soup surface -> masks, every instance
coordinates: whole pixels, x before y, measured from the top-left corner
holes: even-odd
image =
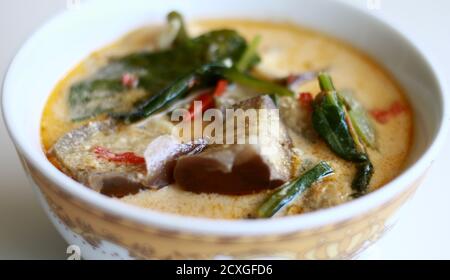
[[[342,42],[326,35],[289,24],[241,20],[205,20],[188,23],[188,31],[193,37],[211,30],[226,28],[235,30],[249,42],[258,35],[261,39],[257,49],[262,61],[251,71],[255,76],[278,80],[293,74],[314,71],[327,70],[332,77],[336,88],[349,90],[367,111],[376,132],[376,147],[366,148],[374,170],[367,191],[373,191],[390,181],[401,172],[410,148],[412,133],[412,116],[408,103],[402,90],[393,78],[379,65],[363,53]],[[304,102],[321,92],[317,79],[309,79],[291,87],[295,93],[295,97],[280,96],[278,105],[282,121],[292,142],[293,160],[298,162],[297,167],[324,160],[333,168],[334,174],[315,184],[283,209],[282,215],[299,214],[344,203],[355,198],[352,181],[357,171],[354,162],[346,160],[334,153],[315,131],[311,123],[309,105]],[[69,108],[69,89],[75,83],[93,75],[112,58],[140,51],[157,49],[163,27],[143,27],[128,34],[111,45],[93,53],[72,70],[58,83],[48,99],[42,118],[41,132],[43,147],[52,163],[68,174],[66,169],[52,152],[52,148],[63,135],[86,124],[107,118],[104,113],[93,117],[74,121]],[[183,215],[231,219],[252,217],[256,209],[274,192],[273,188],[239,194],[189,191],[173,182],[156,190],[149,188],[113,197],[124,202],[146,208]],[[147,145],[159,136],[169,134],[174,125],[167,114],[156,114],[139,123],[139,127],[132,124],[101,136],[94,141],[116,152],[113,156],[126,152],[123,147],[132,147],[133,153],[139,156],[144,155]],[[258,91],[248,89],[238,84],[229,86],[218,100],[223,103],[237,102],[259,95]],[[140,98],[146,94],[137,89],[135,93],[126,98]],[[88,150],[85,154],[80,154],[79,161],[86,160]],[[113,165],[117,162],[108,162],[104,164]]]

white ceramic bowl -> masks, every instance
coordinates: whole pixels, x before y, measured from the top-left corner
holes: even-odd
[[[79,9],[68,10],[48,21],[22,47],[11,64],[3,85],[3,109],[5,121],[28,175],[32,178],[39,197],[49,216],[68,243],[80,246],[83,258],[213,258],[222,257],[239,258],[270,257],[293,258],[350,258],[378,238],[390,224],[389,218],[407,200],[434,159],[443,141],[448,114],[442,80],[419,49],[393,27],[365,12],[342,3],[322,0],[245,0],[209,1],[205,0],[173,1],[90,1],[81,5]],[[336,207],[302,215],[276,219],[228,221],[178,216],[134,207],[103,196],[81,185],[56,169],[46,158],[41,148],[39,132],[40,119],[45,102],[54,85],[73,67],[91,52],[115,40],[128,31],[145,24],[162,23],[167,12],[174,9],[181,11],[189,19],[197,18],[232,17],[261,19],[273,21],[289,21],[331,34],[363,50],[388,69],[406,90],[415,112],[415,139],[406,170],[398,177],[380,189],[359,199]]]

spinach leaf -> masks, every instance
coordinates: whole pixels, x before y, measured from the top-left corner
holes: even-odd
[[[336,154],[345,159],[351,161],[359,161],[365,159],[364,155],[358,150],[354,140],[353,139],[346,120],[345,111],[342,104],[339,99],[336,92],[330,92],[326,93],[322,92],[316,98],[314,102],[312,119],[314,128]]]
[[[312,121],[315,129],[324,140],[333,152],[343,159],[356,163],[357,169],[355,176],[352,183],[352,187],[358,197],[366,192],[374,171],[373,166],[366,151],[366,147],[362,144],[366,142],[361,140],[361,133],[358,132],[360,122],[354,122],[349,112],[356,110],[362,110],[362,108],[357,108],[355,104],[356,100],[350,100],[346,101],[335,89],[331,77],[325,73],[320,73],[318,77],[320,86],[322,92],[314,99]]]
[[[192,39],[186,39],[184,32],[179,33],[173,47],[169,49],[151,52],[143,52],[135,53],[118,58],[114,58],[105,66],[97,71],[94,75],[71,86],[68,99],[72,121],[91,117],[97,114],[106,112],[113,113],[119,113],[128,112],[138,104],[144,103],[171,85],[175,81],[191,73],[203,65],[214,63],[227,63],[232,65],[238,61],[247,48],[247,43],[235,30],[224,30],[212,31]],[[136,86],[132,88],[122,85],[122,77],[126,74],[133,75],[137,81]],[[174,18],[183,21],[175,15],[169,15],[169,20]]]
[[[197,69],[177,79],[168,87],[147,99],[131,111],[126,113],[113,114],[114,117],[119,120],[128,123],[134,122],[149,116],[174,101],[184,97],[195,87],[213,85],[218,80],[219,74],[223,71],[224,66],[220,64],[205,64]]]

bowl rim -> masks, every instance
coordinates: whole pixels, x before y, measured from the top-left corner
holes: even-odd
[[[125,203],[102,195],[82,185],[60,171],[48,161],[43,162],[31,154],[31,148],[25,145],[26,139],[21,139],[15,130],[14,121],[10,116],[11,106],[8,106],[10,97],[13,93],[9,88],[13,82],[11,74],[17,67],[16,63],[24,50],[42,30],[58,21],[63,19],[67,11],[63,11],[50,19],[35,31],[20,48],[10,63],[3,82],[2,101],[2,111],[8,132],[13,141],[16,148],[35,168],[64,191],[74,196],[93,207],[125,219],[131,220],[137,223],[170,230],[198,234],[207,234],[219,236],[247,236],[283,234],[312,229],[345,221],[366,214],[399,195],[418,179],[430,166],[444,144],[448,129],[449,117],[449,101],[443,92],[449,92],[442,73],[435,64],[430,63],[429,55],[423,52],[414,42],[395,27],[386,19],[375,16],[350,4],[338,1],[334,4],[341,5],[358,13],[362,13],[405,41],[420,59],[422,59],[431,74],[438,89],[438,94],[442,101],[442,115],[437,132],[431,143],[417,161],[392,180],[375,191],[355,200],[333,207],[299,215],[268,219],[246,220],[231,220],[184,216],[147,209]],[[90,1],[82,4],[89,5],[96,1]]]

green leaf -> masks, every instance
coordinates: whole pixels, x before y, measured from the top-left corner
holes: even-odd
[[[367,187],[369,184],[373,174],[374,170],[373,171],[373,166],[369,159],[365,161],[357,164],[357,171],[352,183],[352,189],[356,191],[358,196],[367,192]]]
[[[88,118],[97,114],[106,112],[113,113],[124,113],[129,111],[138,104],[147,103],[162,91],[173,84],[172,83],[194,71],[203,65],[217,63],[229,63],[233,65],[240,59],[247,48],[247,42],[234,30],[218,30],[207,33],[192,39],[187,39],[181,28],[173,48],[152,52],[140,52],[113,59],[96,73],[90,77],[74,84],[70,89],[68,98],[72,120]],[[138,79],[137,89],[144,92],[139,94],[140,98],[136,99],[136,90],[122,86],[122,78],[123,74],[133,74]],[[181,15],[169,14],[168,19],[182,21]]]
[[[252,68],[252,67],[260,62],[260,58],[257,52],[257,49],[261,41],[261,36],[257,35],[259,36],[254,37],[250,44],[247,47],[244,53],[236,65],[236,69],[242,72],[245,72]]]
[[[343,105],[340,101],[335,91],[330,91],[332,92],[321,93],[317,96],[313,104],[313,112],[312,119],[314,128],[325,141],[331,149],[331,150],[344,159],[351,161],[360,161],[365,159],[364,155],[358,150],[354,140],[350,132],[346,119],[345,111]]]
[[[339,93],[342,97],[349,108],[348,112],[351,120],[356,131],[361,140],[370,148],[377,148],[376,137],[376,132],[372,122],[369,117],[367,112],[363,106],[354,98],[351,92],[347,91],[340,91]]]
[[[276,94],[280,96],[294,96],[294,93],[286,87],[277,84],[269,81],[259,79],[245,73],[241,72],[234,68],[230,68],[228,69],[224,69],[222,75],[227,79],[233,82],[253,89],[261,92],[262,93],[272,93]]]
[[[137,121],[147,117],[168,105],[174,101],[182,98],[188,94],[190,90],[199,84],[210,85],[214,84],[214,82],[218,80],[218,74],[224,66],[212,64],[214,65],[204,65],[188,74],[176,80],[169,86],[157,94],[153,95],[152,97],[130,112],[112,115],[117,119],[129,123]]]
[[[345,160],[351,161],[357,163],[357,171],[354,179],[352,183],[352,188],[360,195],[365,193],[370,182],[373,172],[373,166],[367,154],[366,149],[360,140],[363,129],[367,129],[364,125],[360,116],[362,108],[354,99],[347,100],[336,92],[331,77],[325,73],[320,73],[318,79],[322,91],[314,100],[312,121],[315,129],[318,133],[325,141],[332,151]]]
[[[176,34],[173,41],[173,46],[179,45],[183,45],[189,41],[189,36],[187,32],[183,18],[178,12],[174,11],[171,11],[167,16],[167,18],[168,24],[172,32],[176,32]]]
[[[315,183],[333,174],[334,170],[325,162],[321,162],[315,166],[311,169],[302,175],[292,181],[286,183],[280,187],[261,205],[257,211],[256,216],[259,218],[268,218],[274,215],[284,207],[290,203],[300,195],[308,189]]]

